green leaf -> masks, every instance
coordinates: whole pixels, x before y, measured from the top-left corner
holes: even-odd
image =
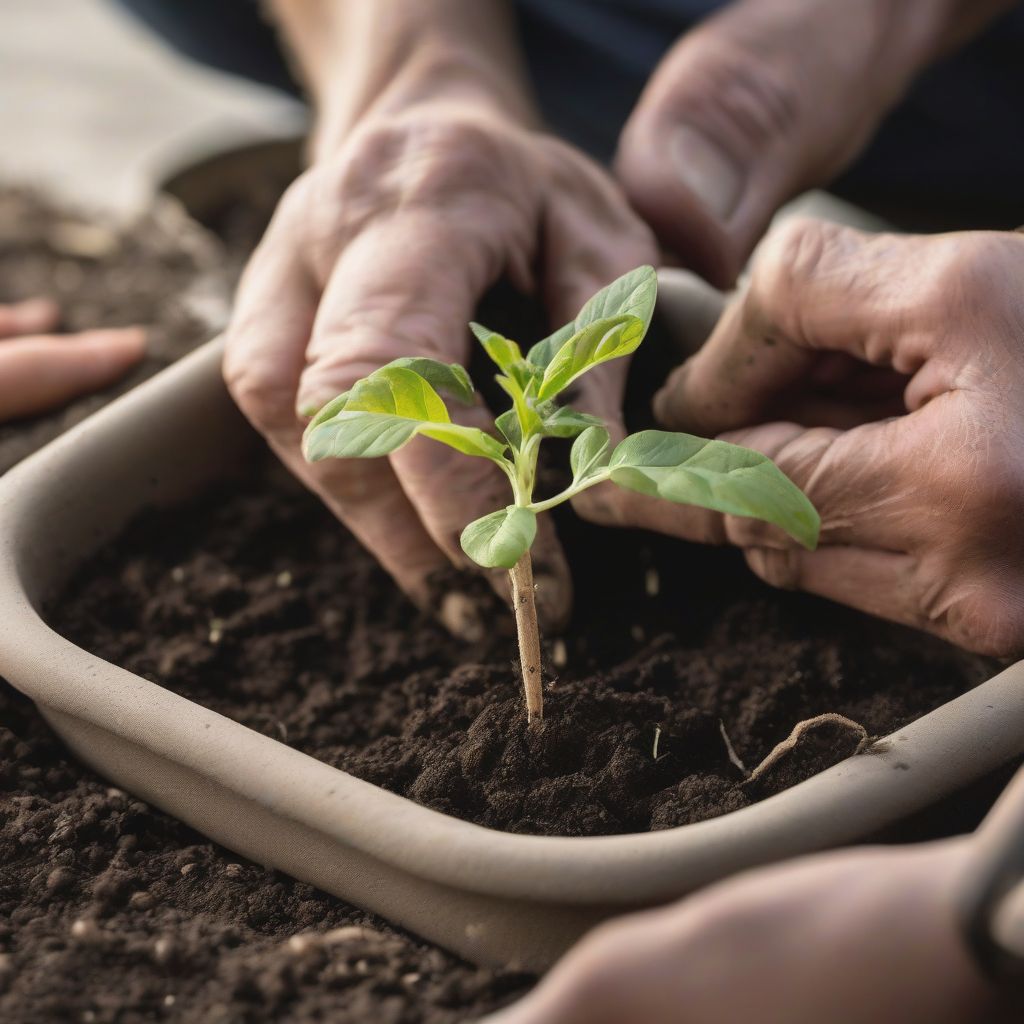
[[[522,436],[529,436],[537,432],[541,426],[540,418],[530,403],[529,396],[522,386],[515,379],[499,374],[495,379],[505,392],[512,398],[515,412],[519,421]]]
[[[536,534],[537,525],[536,514],[531,510],[517,506],[509,506],[470,523],[463,531],[460,539],[462,548],[470,558],[483,567],[492,568],[500,567],[511,569],[532,544]]]
[[[508,373],[511,365],[522,360],[522,353],[517,343],[475,322],[471,322],[469,326],[472,332],[481,343],[487,354],[503,372]]]
[[[474,388],[467,372],[459,364],[446,364],[436,360],[424,357],[401,357],[385,365],[381,370],[397,368],[410,370],[425,380],[436,390],[444,390],[466,404],[473,401]],[[331,419],[344,409],[348,403],[352,390],[339,395],[314,412],[310,427],[316,426]]]
[[[543,400],[553,398],[580,376],[601,363],[630,354],[639,346],[643,339],[646,328],[644,322],[632,315],[621,315],[593,321],[575,334],[564,344],[547,366],[538,391],[538,397]]]
[[[610,455],[610,438],[607,429],[603,426],[589,426],[575,439],[570,454],[570,464],[573,474],[573,484],[579,484],[596,471],[605,467],[608,463]]]
[[[411,369],[390,364],[356,383],[348,393],[328,404],[306,429],[303,440],[305,458],[311,462],[326,458],[378,457],[397,450],[418,434],[437,440],[467,454],[504,462],[504,444],[480,430],[451,423],[447,408],[430,383]]]
[[[401,357],[389,363],[386,367],[397,367],[411,370],[423,378],[436,390],[446,392],[466,404],[473,403],[474,387],[466,370],[458,364],[448,364],[425,357]]]
[[[600,418],[580,412],[569,407],[559,407],[548,401],[536,409],[541,418],[545,435],[561,438],[575,437],[591,426],[603,426],[603,422]]]
[[[525,360],[517,343],[477,323],[473,322],[468,325],[494,363],[523,390],[527,389],[534,378],[540,379],[539,370]]]
[[[564,343],[570,339],[577,330],[576,321],[574,320],[566,324],[551,335],[531,347],[527,354],[527,361],[539,369],[545,369]]]
[[[645,331],[650,323],[657,295],[657,274],[652,266],[644,265],[625,274],[595,294],[583,307],[575,321],[577,330],[598,320],[611,317],[628,315],[641,320]]]
[[[532,347],[527,354],[527,361],[542,369],[546,369],[563,345],[578,332],[598,320],[624,315],[633,316],[642,321],[644,334],[650,323],[657,295],[657,276],[653,267],[645,265],[627,273],[596,293],[584,306],[575,319]]]
[[[689,504],[731,514],[756,518],[777,525],[805,547],[812,550],[816,546],[820,525],[819,515],[804,493],[766,456],[740,446],[685,434],[648,430],[628,437],[615,448],[609,463],[611,480],[622,487],[682,504]]]
[[[521,450],[523,438],[518,416],[515,409],[510,409],[496,417],[495,424],[504,437],[508,440],[511,447],[517,451]]]
[[[344,392],[327,403],[314,413],[311,422],[306,429],[320,424],[332,418],[343,409],[347,403],[350,392]]]

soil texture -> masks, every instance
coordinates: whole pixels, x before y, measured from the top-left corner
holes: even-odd
[[[185,508],[150,511],[80,573],[54,609],[53,620],[63,634],[107,659],[344,770],[430,807],[493,828],[516,832],[584,836],[667,828],[719,815],[781,790],[856,752],[863,734],[830,720],[808,732],[751,785],[736,762],[752,770],[802,720],[833,712],[846,716],[877,737],[903,725],[992,674],[993,663],[813,598],[775,591],[757,581],[734,552],[691,546],[640,533],[591,528],[567,512],[558,525],[576,576],[575,616],[564,637],[548,637],[545,722],[527,727],[517,669],[510,611],[477,587],[467,591],[483,608],[488,636],[474,644],[455,639],[405,601],[375,563],[318,503],[273,467],[202,496]]]

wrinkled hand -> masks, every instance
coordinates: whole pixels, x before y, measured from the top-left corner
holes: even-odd
[[[448,103],[375,117],[359,124],[334,157],[313,167],[287,193],[243,280],[229,336],[224,372],[237,402],[291,470],[320,496],[417,602],[431,603],[431,575],[448,564],[471,567],[459,546],[459,533],[469,521],[510,503],[507,481],[489,461],[465,457],[429,440],[417,439],[385,460],[334,460],[307,466],[299,451],[306,416],[375,368],[399,356],[419,355],[465,364],[471,347],[467,325],[483,292],[505,272],[522,291],[539,291],[556,326],[572,318],[591,293],[625,271],[655,258],[651,234],[629,209],[616,186],[592,162],[560,142],[493,115],[485,118]],[[548,523],[536,546],[539,609],[551,620],[564,615],[569,603],[568,573]],[[575,404],[598,415],[620,418],[622,372],[597,375]],[[482,407],[465,410],[451,403],[452,418],[467,425],[492,428],[493,416]],[[475,623],[454,621],[441,610],[446,623],[470,633]]]
[[[59,308],[48,300],[37,299],[0,306],[0,422],[47,412],[81,395],[109,386],[142,358],[146,337],[140,328],[100,329],[69,335],[52,334],[59,322]]]
[[[748,873],[667,908],[629,916],[596,929],[568,954],[532,994],[486,1024],[817,1024],[997,1024],[1002,1018],[957,936],[949,898],[966,858],[967,843],[955,842],[900,849],[888,848],[826,854]]]
[[[652,77],[622,135],[615,169],[634,205],[685,263],[722,287],[730,285],[779,206],[800,191],[829,181],[852,161],[919,70],[942,51],[960,42],[1009,3],[992,0],[939,4],[906,3],[901,0],[739,0],[686,35],[671,50]]]
[[[726,439],[765,452],[806,492],[822,516],[821,546],[814,553],[798,549],[780,533],[753,520],[657,507],[635,499],[628,509],[591,507],[589,512],[610,521],[629,521],[694,539],[740,545],[755,573],[776,586],[803,589],[890,619],[927,630],[975,651],[1007,656],[1024,648],[1024,388],[1024,236],[1010,233],[964,233],[930,237],[870,235],[817,221],[796,221],[771,234],[758,252],[748,289],[728,308],[705,347],[674,373],[654,404],[658,417],[667,427]]]

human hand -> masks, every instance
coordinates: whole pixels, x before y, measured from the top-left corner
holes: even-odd
[[[482,294],[503,272],[523,291],[540,293],[556,327],[573,317],[593,292],[625,271],[655,259],[653,240],[609,178],[581,153],[502,114],[448,98],[367,117],[358,123],[336,154],[321,159],[287,193],[245,275],[228,335],[224,374],[239,405],[291,470],[318,494],[417,602],[438,607],[429,583],[435,572],[450,564],[471,568],[458,543],[465,524],[509,502],[507,479],[489,461],[465,457],[421,438],[382,460],[330,460],[309,466],[300,454],[304,418],[362,377],[396,357],[414,355],[465,363],[471,345],[467,325]],[[564,616],[569,604],[568,572],[549,523],[542,525],[535,550],[538,609],[549,623]],[[574,405],[613,421],[621,421],[622,367],[589,376]],[[467,409],[451,406],[457,422],[487,429],[494,419],[482,406]],[[480,627],[461,604],[453,617],[440,608],[445,623],[469,635]],[[495,585],[504,589],[506,573],[499,573]]]
[[[145,335],[140,328],[99,329],[66,335],[53,334],[59,322],[59,308],[49,300],[36,299],[10,304],[0,304],[0,422],[43,413],[58,407],[79,396],[109,386],[141,359],[145,348]]]
[[[777,586],[802,589],[928,631],[978,652],[1008,656],[1024,647],[1024,454],[1024,234],[980,232],[924,237],[864,234],[824,222],[796,221],[770,234],[755,258],[750,284],[726,311],[705,347],[675,372],[655,401],[656,415],[667,427],[725,439],[760,450],[774,459],[815,504],[822,518],[820,547],[812,553],[796,547],[780,532],[748,519],[662,507],[638,496],[628,506],[601,507],[600,487],[583,511],[601,521],[640,525],[696,540],[738,544],[757,575]]]
[[[777,209],[797,192],[830,181],[854,159],[921,69],[940,54],[959,44],[1012,2],[1001,0],[905,3],[900,0],[738,0],[685,35],[666,56],[648,84],[621,137],[615,170],[633,203],[682,262],[720,286],[730,286]]]
[[[485,1024],[737,1024],[754,1021],[764,1024],[990,1024],[1017,1018],[999,1015],[993,995],[973,967],[955,929],[952,895],[968,854],[968,842],[956,841],[915,847],[865,849],[819,855],[744,874],[666,908],[633,915],[600,926],[565,956],[533,993]]]

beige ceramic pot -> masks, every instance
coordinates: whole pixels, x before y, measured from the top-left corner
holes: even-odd
[[[594,838],[548,838],[499,833],[434,812],[346,774],[100,659],[50,629],[39,609],[75,568],[144,506],[175,501],[234,470],[257,440],[235,411],[220,381],[220,346],[215,341],[87,420],[0,479],[0,673],[29,697],[77,755],[108,779],[238,853],[296,876],[478,962],[544,968],[591,924],[611,914],[666,901],[750,866],[867,838],[1007,763],[1024,752],[1024,665],[1017,664],[857,756],[777,796],[714,820],[647,834]],[[665,273],[660,306],[686,348],[700,342],[720,308],[720,297],[684,274]]]

